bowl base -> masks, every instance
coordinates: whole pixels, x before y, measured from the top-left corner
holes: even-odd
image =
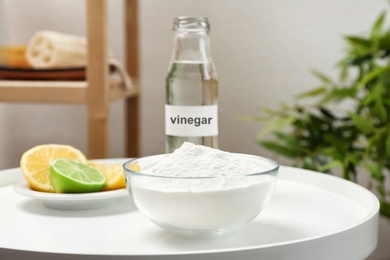
[[[160,227],[169,232],[173,233],[177,235],[188,237],[214,237],[224,235],[235,231],[239,229],[242,225],[232,227],[217,229],[189,229],[179,228],[168,225],[155,222],[153,223],[157,224]]]

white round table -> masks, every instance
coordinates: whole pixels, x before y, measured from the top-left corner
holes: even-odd
[[[15,184],[24,181],[19,168],[0,171],[0,259],[15,259],[23,258],[44,260],[49,259],[125,259],[159,260],[192,259],[222,260],[235,259],[246,260],[255,259],[328,260],[341,259],[346,260],[365,259],[377,246],[379,206],[378,200],[371,192],[360,186],[337,177],[295,168],[282,166],[275,192],[267,207],[258,217],[238,231],[223,236],[207,238],[186,238],[175,235],[161,229],[144,217],[135,207],[130,196],[126,194],[115,199],[107,206],[98,208],[73,210],[47,208],[41,199],[22,196],[14,191]],[[123,162],[124,159],[112,159],[108,162]]]

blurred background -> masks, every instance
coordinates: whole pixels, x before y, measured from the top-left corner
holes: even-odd
[[[294,95],[318,85],[318,81],[309,71],[314,68],[331,76],[336,76],[335,63],[342,57],[344,46],[343,36],[352,34],[361,35],[367,34],[378,15],[390,7],[386,0],[316,0],[275,1],[267,0],[163,0],[141,0],[140,7],[141,125],[141,155],[164,153],[165,147],[164,124],[165,80],[172,48],[172,19],[176,16],[206,16],[210,19],[212,52],[219,76],[220,150],[264,155],[280,160],[256,144],[256,136],[262,125],[258,123],[246,122],[239,119],[242,115],[257,115],[262,107],[278,107],[281,101],[294,102]],[[86,107],[81,105],[11,103],[0,103],[0,169],[18,167],[20,157],[24,151],[36,145],[46,143],[57,143],[70,144],[86,152]],[[79,0],[0,0],[0,43],[27,43],[35,31],[44,29],[85,36],[85,3]],[[124,157],[124,102],[118,101],[110,105],[110,158]],[[111,0],[109,4],[109,37],[110,47],[116,58],[123,60],[123,32],[122,13],[123,1]],[[390,252],[384,241],[389,240],[389,220],[381,219],[381,243],[370,259],[390,259]]]

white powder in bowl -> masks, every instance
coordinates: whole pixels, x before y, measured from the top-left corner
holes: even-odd
[[[181,177],[212,177],[225,176],[244,175],[258,172],[264,169],[257,164],[256,164],[230,153],[208,147],[187,142],[185,142],[181,147],[152,167],[143,171],[146,173],[162,176]]]

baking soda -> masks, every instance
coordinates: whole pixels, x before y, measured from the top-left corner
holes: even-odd
[[[153,167],[147,170],[147,172],[161,176],[180,177],[207,177],[230,176],[238,176],[258,172],[262,170],[259,166],[233,154],[201,145],[195,145],[186,141],[181,147],[165,158]]]
[[[232,229],[253,219],[258,215],[268,201],[270,192],[274,187],[274,182],[271,176],[254,174],[271,168],[270,164],[260,162],[255,157],[230,153],[191,143],[184,143],[179,149],[163,158],[156,164],[150,167],[141,166],[142,173],[160,177],[135,178],[132,184],[132,190],[134,199],[138,208],[157,224],[163,227],[173,227],[186,230],[217,230]]]

